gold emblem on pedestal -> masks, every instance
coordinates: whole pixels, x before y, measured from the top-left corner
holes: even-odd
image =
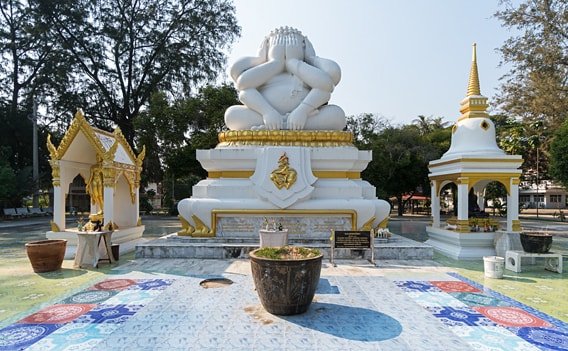
[[[294,169],[289,166],[289,160],[285,152],[280,157],[278,162],[279,166],[275,170],[271,172],[270,178],[274,184],[279,190],[283,188],[289,189],[296,181],[297,177],[297,173]]]

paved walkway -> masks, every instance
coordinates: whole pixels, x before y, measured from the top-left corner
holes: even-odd
[[[116,265],[102,264],[100,269],[72,269],[72,261],[65,261],[62,271],[40,274],[33,274],[25,257],[0,260],[0,350],[217,350],[431,350],[568,350],[568,286],[565,275],[544,271],[541,265],[530,266],[522,273],[505,272],[504,279],[483,278],[483,262],[460,262],[439,256],[433,261],[379,261],[376,268],[364,261],[342,261],[336,268],[325,263],[314,302],[306,314],[286,317],[267,314],[260,304],[253,284],[248,260],[159,260],[137,259],[128,254]],[[205,288],[200,285],[201,280],[220,277],[231,279],[233,284],[217,288]],[[402,230],[418,230],[419,221],[398,221]],[[30,307],[9,310],[17,304]]]
[[[0,350],[105,350],[296,350],[300,349],[327,350],[568,350],[568,324],[480,284],[434,261],[400,261],[382,262],[379,268],[362,261],[342,262],[335,268],[325,263],[315,300],[307,313],[299,316],[274,316],[264,311],[255,292],[247,260],[134,260],[109,271],[102,279],[75,293],[61,296],[59,301],[23,318],[0,331]],[[199,285],[202,280],[217,277],[229,278],[233,284],[217,288],[205,288]],[[494,280],[488,279],[489,287]]]

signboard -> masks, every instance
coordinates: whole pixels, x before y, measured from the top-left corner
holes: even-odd
[[[335,249],[371,249],[371,257],[370,262],[375,266],[374,255],[374,234],[373,230],[369,231],[338,231],[332,230],[330,239],[331,241],[330,260],[334,267],[335,265],[334,258],[334,253]]]
[[[337,248],[362,249],[371,249],[371,241],[372,239],[370,231],[335,231],[335,243],[334,247]]]

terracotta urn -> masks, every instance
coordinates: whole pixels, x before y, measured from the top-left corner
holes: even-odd
[[[61,269],[65,253],[67,240],[61,239],[55,239],[53,240],[45,240],[29,242],[25,244],[27,255],[31,263],[34,272],[39,273],[49,272]]]

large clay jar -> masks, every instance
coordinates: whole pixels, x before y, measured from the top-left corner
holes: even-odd
[[[530,253],[547,253],[550,249],[552,242],[552,235],[541,232],[526,232],[520,234],[520,238],[522,246],[524,251]]]
[[[61,269],[65,253],[67,240],[61,239],[56,239],[54,240],[45,240],[30,242],[25,244],[27,254],[32,266],[34,272],[38,273],[49,272]]]
[[[264,308],[270,313],[277,315],[291,315],[303,313],[307,311],[312,301],[319,282],[323,255],[305,259],[285,260],[279,260],[260,257],[254,254],[259,250],[255,250],[249,253],[251,261],[251,267],[255,286],[261,302]]]

